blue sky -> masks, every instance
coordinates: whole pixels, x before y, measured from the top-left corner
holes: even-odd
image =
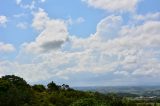
[[[0,2],[0,76],[10,74],[14,74],[22,77],[30,83],[45,83],[53,80],[59,84],[66,83],[72,86],[95,86],[102,85],[106,86],[127,85],[155,85],[160,84],[157,78],[160,76],[159,72],[160,68],[160,30],[160,0],[124,0],[120,2],[119,0],[4,0]]]

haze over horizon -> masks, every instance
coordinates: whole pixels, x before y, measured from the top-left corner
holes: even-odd
[[[68,84],[71,86],[121,86],[144,85],[160,85],[160,0],[85,0],[1,0],[0,3],[0,76],[9,75],[13,74],[21,77],[31,84],[40,83],[44,84],[54,80],[58,84]]]

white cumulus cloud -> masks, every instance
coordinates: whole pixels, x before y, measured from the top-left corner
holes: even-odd
[[[90,6],[94,6],[93,7],[109,11],[113,12],[117,11],[124,12],[128,11],[131,12],[135,11],[136,7],[137,4],[139,0],[81,0],[85,2]]]
[[[115,15],[108,15],[97,24],[96,32],[92,34],[85,38],[81,38],[76,36],[70,36],[68,30],[67,21],[59,19],[50,18],[46,12],[42,9],[37,10],[39,11],[33,13],[33,19],[32,26],[39,33],[35,40],[28,42],[22,44],[20,52],[15,61],[0,61],[0,76],[7,74],[13,74],[18,75],[26,79],[31,82],[44,81],[51,79],[61,79],[61,81],[67,81],[74,82],[78,81],[86,83],[92,83],[96,85],[95,81],[105,82],[110,81],[117,84],[122,81],[127,84],[129,83],[126,81],[135,81],[138,83],[144,83],[140,81],[142,77],[149,80],[158,78],[160,75],[159,71],[160,69],[160,26],[159,13],[155,13],[143,15],[137,15],[133,14],[133,18],[127,24],[123,22],[123,16]],[[86,0],[84,1],[95,7],[111,11],[134,11],[135,8],[138,1],[137,0],[133,0],[129,2],[129,0],[121,0],[123,1],[113,0],[111,3],[111,0]],[[0,51],[4,51],[6,52],[15,50],[13,46],[9,44],[0,43]],[[84,22],[83,18],[79,18],[71,21],[79,23]],[[133,23],[135,20],[139,22],[138,24]],[[125,1],[129,4],[125,4],[124,1]],[[114,7],[115,4],[118,7]]]
[[[61,48],[62,44],[66,42],[68,38],[68,35],[67,26],[65,22],[65,21],[57,19],[51,19],[46,15],[48,14],[43,11],[45,10],[39,9],[39,11],[34,14],[33,24],[32,25],[35,29],[40,30],[41,30],[40,34],[38,36],[35,40],[35,41],[28,43],[26,43],[23,45],[26,51],[34,53],[43,52],[47,52],[57,49]]]
[[[0,15],[0,26],[5,26],[8,20],[6,16],[2,15]]]
[[[13,45],[11,44],[10,44],[6,43],[8,44],[0,42],[0,52],[2,52],[6,53],[15,51],[15,49]]]

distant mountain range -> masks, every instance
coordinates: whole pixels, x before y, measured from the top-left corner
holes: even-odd
[[[160,97],[160,86],[100,86],[102,87],[98,86],[94,86],[90,87],[75,87],[74,89],[85,91],[91,91],[98,92],[106,94],[106,93],[110,93],[125,94],[134,94],[131,96],[135,95],[144,96],[156,96]]]

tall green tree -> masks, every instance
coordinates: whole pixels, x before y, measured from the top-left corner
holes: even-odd
[[[61,88],[58,86],[52,81],[53,82],[50,82],[47,86],[49,91],[57,91]]]

